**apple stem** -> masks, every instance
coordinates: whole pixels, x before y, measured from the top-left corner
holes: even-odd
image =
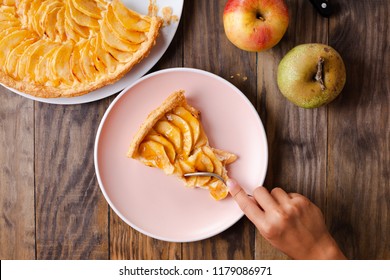
[[[256,14],[256,18],[262,21],[265,21],[265,19],[260,12],[257,12]]]
[[[323,92],[326,88],[323,79],[323,74],[324,58],[322,57],[321,56],[317,64],[317,72],[315,76],[315,80],[319,82],[321,86],[321,90],[323,90]]]

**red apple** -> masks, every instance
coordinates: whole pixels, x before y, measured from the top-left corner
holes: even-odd
[[[288,9],[284,0],[228,0],[224,9],[223,19],[225,32],[229,40],[237,47],[244,50],[257,52],[269,49],[276,45],[281,39],[287,30],[289,19]]]

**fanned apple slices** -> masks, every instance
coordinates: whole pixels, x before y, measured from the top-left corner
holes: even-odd
[[[228,179],[227,172],[225,166],[235,161],[237,157],[233,154],[220,150],[215,149],[210,147],[207,137],[203,129],[199,118],[200,114],[197,110],[188,104],[184,95],[184,91],[180,90],[170,95],[158,108],[151,112],[136,134],[130,146],[127,156],[136,159],[142,162],[147,166],[156,167],[163,170],[167,175],[175,175],[184,181],[188,187],[201,187],[209,190],[212,197],[216,200],[224,199],[228,193],[227,187],[220,180],[210,177],[183,177],[185,173],[200,171],[204,171],[216,173],[226,180]]]
[[[123,3],[118,0],[107,1],[102,0],[4,0],[0,2],[0,83],[20,91],[39,97],[49,98],[60,97],[71,97],[84,94],[116,81],[129,71],[136,64],[146,57],[155,43],[163,21],[155,15],[148,16],[139,14],[125,7]]]

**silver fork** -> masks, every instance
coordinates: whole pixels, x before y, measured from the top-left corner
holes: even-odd
[[[206,177],[210,176],[218,179],[224,183],[226,186],[226,181],[219,175],[215,173],[209,172],[193,172],[191,173],[186,173],[185,172],[184,177],[197,176],[201,176]],[[247,194],[249,197],[253,197],[252,195],[247,193]]]
[[[191,172],[193,173],[188,173],[184,174],[184,177],[197,176],[201,176],[206,177],[210,176],[218,179],[224,183],[226,186],[226,183],[224,179],[219,175],[215,173],[209,172]]]

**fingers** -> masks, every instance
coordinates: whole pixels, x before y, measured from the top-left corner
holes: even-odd
[[[255,201],[249,197],[248,196],[245,191],[241,188],[235,180],[231,179],[227,180],[227,185],[230,193],[237,203],[246,216],[257,226],[261,223],[260,222],[264,215],[264,213],[259,207]]]
[[[288,193],[288,196],[292,199],[303,199],[308,200],[308,198],[300,194],[296,193]]]
[[[277,188],[272,189],[271,194],[272,196],[279,205],[281,205],[286,204],[290,202],[291,198],[283,189],[277,187]]]
[[[277,207],[278,205],[277,201],[274,198],[265,187],[260,186],[254,190],[253,195],[257,202],[259,203],[260,207],[266,211],[268,211]]]

